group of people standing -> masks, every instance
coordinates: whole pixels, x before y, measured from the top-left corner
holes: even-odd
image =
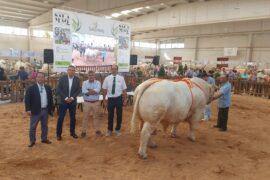
[[[62,76],[59,80],[57,88],[57,93],[60,97],[59,114],[57,122],[56,137],[58,141],[62,141],[62,129],[66,111],[69,110],[70,124],[70,136],[75,139],[79,138],[75,131],[76,127],[76,117],[77,97],[82,91],[84,100],[83,107],[83,120],[81,137],[84,138],[87,132],[89,113],[92,112],[93,116],[93,121],[96,135],[98,136],[102,135],[100,128],[100,123],[98,115],[99,101],[99,96],[101,89],[101,83],[95,79],[95,72],[89,70],[88,76],[88,80],[84,81],[81,89],[79,78],[75,74],[75,66],[68,66],[67,75]],[[53,100],[51,88],[47,85],[44,84],[45,78],[45,74],[41,72],[38,72],[35,84],[34,84],[27,89],[25,97],[25,108],[30,117],[30,127],[29,134],[30,142],[29,147],[33,147],[36,142],[36,129],[40,120],[42,132],[41,137],[41,142],[47,144],[51,144],[51,141],[47,138],[48,130],[48,115],[52,113]],[[111,70],[112,74],[106,77],[102,85],[103,93],[103,101],[108,110],[108,128],[105,136],[111,136],[113,131],[113,121],[115,108],[117,115],[117,121],[115,131],[115,135],[121,136],[122,112],[123,105],[126,105],[127,101],[126,84],[123,77],[118,74],[118,65],[113,65]]]
[[[124,78],[118,74],[118,65],[113,65],[111,69],[111,74],[105,78],[103,84],[95,79],[95,72],[91,71],[88,72],[88,80],[84,81],[81,89],[79,78],[75,74],[75,67],[70,65],[67,70],[67,75],[62,76],[59,80],[57,88],[57,93],[60,97],[59,113],[56,130],[56,137],[58,141],[62,141],[62,131],[64,118],[67,110],[69,110],[70,124],[70,136],[75,139],[79,138],[75,131],[76,127],[76,118],[77,96],[82,92],[84,101],[83,106],[83,117],[81,137],[84,138],[87,134],[89,115],[91,111],[93,115],[93,122],[96,136],[101,136],[100,123],[98,115],[99,105],[99,96],[102,88],[103,92],[103,98],[104,106],[107,107],[108,113],[108,124],[106,136],[112,136],[114,120],[114,112],[116,108],[117,119],[115,130],[116,137],[121,135],[122,113],[123,108],[127,103],[127,93],[126,91],[127,87]],[[36,142],[36,128],[40,120],[42,132],[41,137],[41,143],[51,144],[51,142],[48,138],[48,115],[52,113],[53,99],[51,87],[44,84],[45,80],[45,74],[41,72],[37,72],[36,83],[29,87],[26,92],[25,99],[25,108],[30,117],[30,127],[29,134],[30,142],[29,147],[33,147]],[[220,89],[214,94],[213,99],[214,100],[219,98],[219,108],[217,124],[213,127],[219,128],[221,132],[227,130],[228,113],[231,101],[231,84],[229,83],[227,74],[221,74],[220,79],[222,85]],[[204,120],[209,120],[211,115],[211,110],[210,105],[207,105],[204,113]],[[203,73],[202,78],[210,84],[215,84],[214,79]]]

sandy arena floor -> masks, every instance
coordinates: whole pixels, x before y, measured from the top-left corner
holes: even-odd
[[[193,180],[215,180],[219,179],[242,180],[268,180],[270,177],[270,100],[252,97],[242,96],[233,96],[233,104],[230,110],[228,132],[220,132],[211,127],[215,124],[217,113],[216,103],[213,104],[214,115],[211,121],[200,123],[196,132],[197,142],[193,143],[187,139],[188,125],[182,123],[178,129],[180,138],[174,139],[169,137],[169,130],[166,135],[161,131],[156,135],[155,139],[158,145],[158,149],[148,149],[148,160],[140,160],[137,155],[139,144],[139,132],[132,136],[129,132],[129,123],[132,112],[132,106],[126,107],[124,111],[123,126],[122,130],[124,134],[120,137],[95,137],[94,135],[91,120],[88,136],[86,139],[73,140],[69,135],[69,121],[67,118],[64,125],[63,142],[58,142],[55,137],[56,115],[49,119],[49,139],[54,143],[50,145],[40,144],[40,127],[38,127],[37,140],[37,144],[32,148],[28,148],[28,133],[29,119],[24,113],[24,107],[22,103],[4,105],[0,105],[0,180],[13,179],[35,180],[44,179],[48,180],[52,179],[59,180],[75,179],[96,180],[102,179],[133,180],[166,180],[170,179]],[[82,115],[78,110],[77,119],[77,134],[80,135]],[[103,133],[106,129],[106,118],[101,109],[100,114]]]

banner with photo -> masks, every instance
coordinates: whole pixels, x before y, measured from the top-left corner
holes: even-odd
[[[80,13],[57,9],[53,9],[53,31],[54,37],[53,41],[54,57],[54,71],[61,72],[66,71],[67,66],[71,64],[78,66],[97,66],[118,64],[120,72],[128,72],[129,68],[130,48],[131,44],[130,37],[131,37],[130,24],[118,21],[105,19],[105,18]]]

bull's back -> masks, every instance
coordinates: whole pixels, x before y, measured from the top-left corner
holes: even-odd
[[[185,119],[187,115],[192,102],[190,92],[188,86],[183,82],[172,82],[167,80],[163,80],[160,82],[158,82],[152,85],[147,89],[145,91],[141,97],[139,103],[139,113],[141,117],[145,121],[153,121],[166,119],[172,122],[181,120]]]

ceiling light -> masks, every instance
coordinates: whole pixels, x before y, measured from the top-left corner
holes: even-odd
[[[150,9],[150,6],[146,6],[145,8]]]
[[[118,17],[122,15],[119,13],[112,13],[111,16],[114,17]]]
[[[143,10],[143,7],[139,7],[139,8],[132,9],[132,11],[137,12],[139,12],[142,8]]]
[[[124,14],[127,15],[131,12],[133,11],[130,10],[125,10],[120,12],[122,13],[120,14]]]
[[[111,19],[113,17],[109,16],[105,16],[106,19]]]

